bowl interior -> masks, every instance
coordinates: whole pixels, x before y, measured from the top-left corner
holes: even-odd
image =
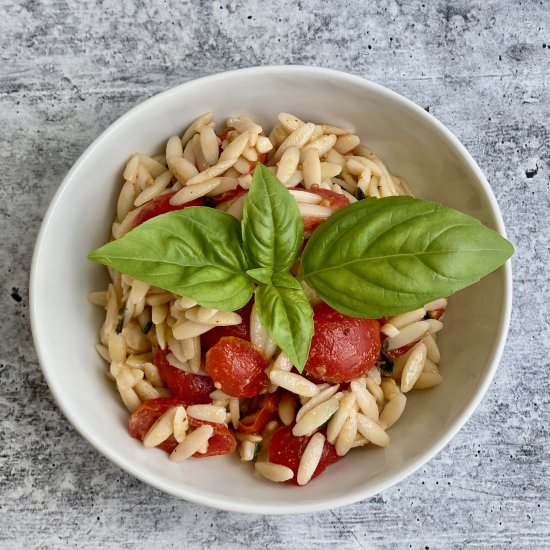
[[[56,400],[79,431],[107,456],[138,477],[166,491],[191,500],[231,510],[276,513],[317,510],[354,501],[372,495],[410,473],[441,448],[465,420],[484,391],[496,366],[507,323],[508,272],[502,269],[451,298],[440,339],[444,383],[434,389],[411,393],[402,420],[390,430],[392,441],[387,449],[358,449],[305,488],[267,483],[253,476],[250,466],[239,462],[234,456],[190,461],[175,466],[161,451],[147,450],[127,435],[127,414],[105,374],[105,365],[93,350],[103,313],[86,302],[89,290],[105,288],[106,278],[102,268],[86,259],[87,253],[107,240],[123,164],[133,151],[159,152],[168,136],[179,133],[198,114],[213,109],[219,122],[232,115],[247,113],[269,129],[280,111],[291,112],[305,119],[351,127],[380,155],[394,173],[404,176],[420,197],[440,201],[478,218],[492,228],[503,229],[492,195],[476,166],[453,138],[427,114],[395,94],[359,79],[331,71],[291,67],[239,71],[195,81],[151,99],[124,116],[93,144],[71,171],[48,212],[35,253],[31,286],[34,336],[41,362]]]

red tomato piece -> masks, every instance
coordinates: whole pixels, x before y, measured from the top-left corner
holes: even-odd
[[[223,193],[208,198],[214,203],[218,204],[222,202],[229,201],[236,198],[241,195],[247,192],[240,187],[230,190],[226,191]]]
[[[207,452],[203,454],[195,453],[193,456],[197,458],[227,454],[234,452],[237,444],[235,438],[227,427],[223,424],[206,422],[189,417],[189,425],[191,429],[195,429],[201,425],[208,424],[213,427],[214,431],[208,442]]]
[[[319,205],[329,207],[334,212],[347,206],[350,204],[348,198],[344,195],[329,190],[321,189],[309,190],[323,197]],[[325,220],[313,217],[304,217],[304,231],[312,231],[321,224]]]
[[[415,340],[415,342],[405,345],[399,348],[396,348],[390,351],[386,350],[383,351],[384,355],[387,357],[392,361],[408,352],[417,342]]]
[[[187,404],[182,400],[171,398],[158,398],[143,402],[131,416],[129,422],[129,432],[131,436],[141,441],[154,423],[165,412],[175,406]],[[226,454],[234,451],[236,447],[236,440],[229,430],[225,425],[206,422],[189,417],[189,425],[191,429],[195,429],[203,424],[211,424],[215,431],[209,440],[208,445],[207,452],[203,454],[195,453],[194,457],[203,457]],[[178,444],[172,436],[157,446],[168,453],[172,452]]]
[[[222,391],[229,395],[237,397],[252,397],[258,395],[267,384],[268,380],[265,371],[267,363],[260,353],[253,347],[251,343],[237,337],[227,336],[222,338],[206,353],[206,370],[215,382],[221,385]]]
[[[184,401],[188,404],[206,404],[212,402],[209,396],[215,389],[213,381],[209,376],[207,376],[184,372],[168,363],[167,358],[168,350],[161,350],[160,348],[156,350],[153,361],[159,370],[160,376],[165,384],[169,389],[173,397]]]
[[[279,401],[281,396],[279,392],[266,396],[260,408],[255,412],[241,419],[239,423],[239,427],[238,431],[245,433],[261,433],[269,421],[277,415]]]
[[[171,205],[169,201],[173,195],[174,196],[177,191],[161,195],[145,205],[144,206],[139,213],[134,223],[134,227],[136,227],[148,220],[159,215],[169,212],[186,208],[192,206],[204,206],[205,202],[202,197],[182,205]]]
[[[215,327],[202,335],[201,336],[201,347],[204,352],[216,344],[220,338],[227,336],[231,336],[250,341],[250,318],[253,302],[252,300],[242,308],[236,311],[242,318],[242,322],[237,325]]]
[[[249,171],[250,174],[253,174],[255,169],[256,165],[260,163],[264,163],[265,159],[266,159],[267,155],[266,153],[258,153],[258,157],[256,161],[249,161],[251,167]]]
[[[220,140],[222,142],[226,139],[229,132],[233,130],[234,129],[230,127],[226,127],[217,134],[217,136]]]
[[[130,436],[142,441],[147,432],[158,418],[168,410],[173,407],[180,405],[186,405],[186,402],[173,398],[159,398],[144,401],[132,414],[129,421],[129,432]],[[177,441],[172,436],[157,446],[170,454],[177,445]]]
[[[430,319],[431,318],[436,320],[440,320],[443,315],[445,314],[446,310],[446,308],[441,308],[439,309],[433,310],[429,312]]]
[[[305,366],[305,371],[312,377],[321,381],[337,383],[347,382],[366,373],[374,365],[380,354],[380,327],[378,321],[373,319],[362,319],[349,317],[334,310],[324,302],[314,307],[314,331],[308,360]]]
[[[297,484],[297,473],[300,461],[302,456],[311,436],[303,436],[297,437],[292,434],[292,426],[281,426],[272,433],[268,451],[268,458],[270,462],[286,466],[290,468],[295,474],[289,483]],[[336,453],[335,447],[331,444],[325,441],[320,461],[312,477],[312,479],[321,474],[329,465],[334,463],[341,458]]]

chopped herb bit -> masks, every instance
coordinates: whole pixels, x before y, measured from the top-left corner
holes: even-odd
[[[262,448],[262,444],[260,443],[258,443],[255,445],[254,454],[256,456],[260,453]]]
[[[376,362],[376,366],[384,373],[382,374],[391,375],[393,371],[393,362],[383,355],[382,358]]]
[[[366,196],[362,188],[361,187],[357,187],[356,194],[358,200],[362,200],[366,198]]]
[[[124,322],[125,308],[123,307],[118,310],[118,314],[119,320],[116,326],[115,330],[117,334],[121,334],[119,333],[123,330],[124,324]]]
[[[123,329],[124,323],[124,318],[120,318],[118,322],[115,330],[117,334],[120,334]]]
[[[152,320],[151,320],[147,322],[143,328],[143,333],[146,334],[150,331],[153,325],[153,324]]]

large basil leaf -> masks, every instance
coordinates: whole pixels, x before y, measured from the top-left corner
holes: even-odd
[[[314,232],[302,255],[300,277],[316,290],[320,297],[335,309],[350,316],[375,318],[395,314],[416,308],[433,299],[449,295],[474,283],[503,264],[513,253],[513,246],[498,234],[482,225],[480,221],[443,205],[410,197],[390,197],[381,199],[365,199],[335,213]]]
[[[272,339],[288,356],[298,371],[302,372],[308,357],[310,345],[313,334],[313,310],[299,282],[287,274],[278,274],[279,283],[285,286],[261,285],[256,288],[255,295],[255,302],[260,320]]]
[[[231,215],[211,208],[201,207],[190,207],[153,218],[134,229],[122,238],[104,245],[90,254],[89,258],[146,283],[192,298],[203,306],[226,310],[235,310],[245,305],[253,293],[253,284],[245,274],[249,266],[242,247],[240,223]]]
[[[249,192],[244,206],[242,228],[244,247],[251,263],[256,267],[270,268],[273,272],[286,271],[291,267],[295,260],[303,242],[303,223],[296,201],[274,175],[263,164],[258,164],[255,169]]]

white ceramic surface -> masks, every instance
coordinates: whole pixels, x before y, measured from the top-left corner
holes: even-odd
[[[195,80],[158,95],[137,106],[108,128],[84,153],[62,183],[47,212],[36,245],[31,275],[31,311],[34,340],[43,370],[55,399],[72,424],[103,454],[136,477],[168,493],[203,504],[233,511],[260,513],[290,513],[323,510],[367,498],[403,479],[440,451],[467,420],[483,396],[497,368],[507,332],[511,306],[511,273],[509,264],[472,287],[452,297],[440,339],[444,383],[435,389],[410,393],[404,417],[389,432],[393,441],[387,449],[357,449],[305,488],[267,483],[253,476],[250,466],[241,464],[235,456],[208,458],[176,465],[169,462],[162,451],[148,450],[127,435],[127,413],[105,375],[105,365],[93,349],[103,313],[87,303],[87,291],[104,288],[106,280],[102,267],[86,260],[86,254],[107,240],[123,163],[133,151],[158,151],[168,136],[178,133],[198,114],[213,109],[218,120],[245,112],[269,127],[279,111],[288,111],[304,118],[355,128],[360,137],[382,157],[393,172],[405,176],[420,197],[439,201],[481,219],[485,224],[505,234],[497,203],[480,169],[457,139],[427,112],[395,93],[357,77],[326,69],[291,66],[244,69]]]

